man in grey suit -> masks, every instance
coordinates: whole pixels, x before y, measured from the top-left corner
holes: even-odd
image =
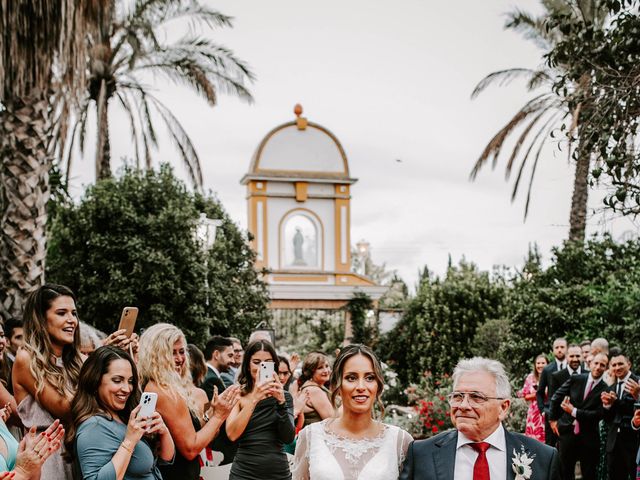
[[[453,376],[453,392],[449,395],[450,413],[455,429],[425,440],[414,441],[409,448],[399,480],[561,480],[557,450],[523,435],[509,432],[501,425],[510,408],[511,387],[503,366],[499,361],[476,357],[471,359],[461,360],[455,368]]]

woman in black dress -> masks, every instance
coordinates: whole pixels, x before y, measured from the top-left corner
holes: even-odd
[[[241,386],[241,398],[227,418],[226,431],[230,440],[238,442],[238,449],[231,470],[229,480],[253,480],[257,478],[264,480],[291,480],[291,475],[286,455],[284,451],[284,445],[292,442],[295,435],[293,415],[293,401],[291,395],[285,391],[276,374],[269,380],[258,384],[258,374],[261,362],[274,362],[274,372],[278,371],[279,358],[270,342],[259,339],[248,346],[244,356],[239,379]]]

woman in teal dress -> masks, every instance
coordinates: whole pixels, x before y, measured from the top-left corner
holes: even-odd
[[[0,424],[0,436],[1,440],[0,447],[0,472],[11,471],[15,466],[18,449],[18,442],[11,434],[3,421]]]

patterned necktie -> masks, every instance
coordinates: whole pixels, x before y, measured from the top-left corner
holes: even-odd
[[[477,443],[471,443],[469,444],[478,454],[477,458],[474,465],[473,474],[473,480],[490,480],[489,466],[487,461],[486,452],[489,448],[490,444],[486,442],[479,442]]]

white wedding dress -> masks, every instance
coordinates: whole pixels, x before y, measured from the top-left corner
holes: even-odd
[[[292,470],[293,480],[397,480],[409,445],[412,439],[409,433],[393,425],[385,425],[380,435],[374,438],[366,438],[356,440],[342,437],[330,431],[328,427],[331,418],[323,421],[309,425],[301,431],[297,442],[294,463]]]

